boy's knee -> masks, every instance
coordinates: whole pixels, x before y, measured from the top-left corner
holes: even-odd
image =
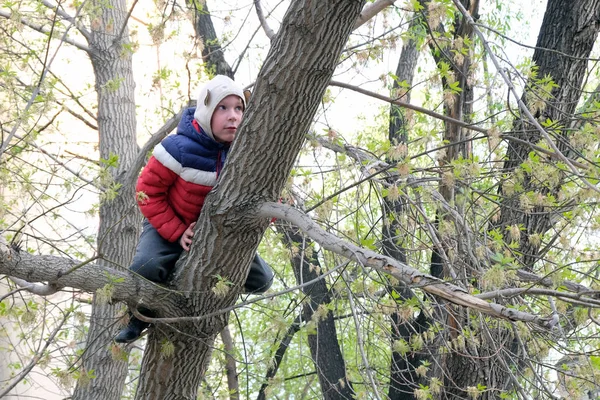
[[[149,280],[154,282],[161,283],[165,282],[168,278],[171,271],[167,268],[158,260],[152,259],[147,260],[138,260],[138,262],[134,261],[129,269],[133,272]]]
[[[249,274],[245,283],[245,293],[251,293],[258,294],[266,292],[272,285],[274,274],[270,266],[257,254],[256,254],[251,264]]]

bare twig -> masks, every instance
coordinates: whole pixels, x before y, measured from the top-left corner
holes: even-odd
[[[28,291],[31,293],[41,296],[46,296],[51,295],[56,293],[60,290],[59,286],[51,284],[46,284],[32,283],[22,279],[13,277],[9,277],[12,281],[23,289]]]
[[[41,3],[49,9],[53,10],[55,13],[65,20],[70,22],[75,25],[79,32],[89,41],[91,34],[83,24],[76,21],[76,19],[74,18],[57,5],[51,3],[46,0],[41,0]]]
[[[66,35],[61,39],[61,41],[69,44],[75,47],[88,53],[90,52],[90,48],[85,44],[66,37],[68,31],[71,26],[68,26],[64,34]],[[50,29],[44,26],[33,23],[23,18],[18,21],[28,27],[36,31],[47,35],[51,33]],[[7,19],[11,19],[12,14],[3,10],[0,10],[0,17]]]
[[[119,29],[119,33],[115,38],[113,43],[117,43],[121,41],[124,32],[127,26],[129,20],[132,14],[134,9],[138,2],[138,0],[134,0],[133,3],[130,8],[126,17],[123,22],[123,24],[120,30]]]
[[[0,391],[0,398],[2,398],[6,395],[20,382],[25,378],[38,363],[48,348],[53,342],[56,336],[60,331],[65,323],[68,319],[71,313],[67,312],[63,317],[61,322],[54,330],[50,335],[46,341],[44,346],[33,356],[30,362],[13,380],[8,386],[7,385],[1,393]]]
[[[352,313],[353,321],[355,325],[355,329],[359,351],[363,362],[367,377],[371,384],[372,393],[376,399],[381,400],[381,397],[377,389],[379,385],[377,385],[374,379],[371,369],[364,347],[364,340],[362,336],[360,327],[360,323],[358,319],[358,315],[354,301],[353,297],[353,293],[348,283],[348,279],[344,279],[344,283],[346,284],[347,288],[347,296]]]
[[[62,43],[67,43],[72,44],[67,37],[69,30],[73,27],[77,17],[87,2],[83,1],[77,9],[76,15],[69,25],[66,27],[64,32],[54,53],[48,62],[44,64],[43,70],[36,85],[33,89],[30,97],[23,111],[22,115],[27,115],[28,111],[32,106],[40,91],[41,85],[49,71],[50,67],[57,55],[61,47]],[[1,158],[20,125],[23,118],[19,118],[17,122],[13,127],[5,142],[0,145],[0,158]],[[54,26],[46,32],[49,36],[48,41],[48,46],[50,43]],[[8,18],[12,15],[1,10],[0,9],[0,16]],[[22,20],[22,23],[26,25],[27,20]],[[89,52],[89,48],[81,48],[86,51]],[[46,51],[49,52],[49,47]]]

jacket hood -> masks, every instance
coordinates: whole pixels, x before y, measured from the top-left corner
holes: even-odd
[[[185,136],[200,144],[205,148],[211,150],[220,151],[229,149],[230,145],[229,143],[225,143],[217,142],[213,137],[208,135],[200,125],[200,133],[194,126],[195,113],[197,112],[197,108],[192,107],[185,110],[179,123],[177,129],[177,134]]]
[[[200,92],[194,117],[202,129],[210,138],[215,139],[211,127],[211,119],[214,111],[219,102],[229,95],[235,95],[241,98],[245,108],[246,104],[244,93],[242,87],[237,84],[227,76],[221,75],[217,75],[203,86]]]

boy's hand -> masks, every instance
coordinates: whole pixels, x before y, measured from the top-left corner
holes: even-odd
[[[180,246],[186,251],[190,251],[190,247],[194,233],[193,234],[193,229],[196,223],[197,222],[194,222],[190,224],[190,225],[186,230],[181,237],[179,241]]]

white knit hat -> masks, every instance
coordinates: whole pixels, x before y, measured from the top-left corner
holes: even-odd
[[[245,108],[246,102],[243,89],[230,78],[223,75],[217,75],[203,86],[200,92],[197,103],[196,110],[194,114],[194,118],[199,124],[204,132],[210,137],[214,139],[211,127],[211,120],[214,110],[221,100],[230,95],[235,95],[241,98]]]

